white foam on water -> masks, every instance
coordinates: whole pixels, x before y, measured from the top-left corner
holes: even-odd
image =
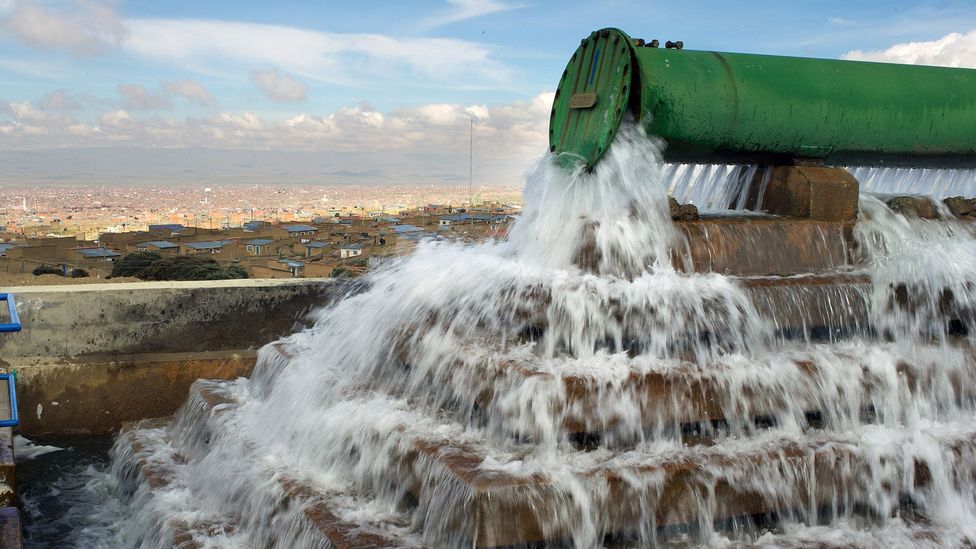
[[[53,452],[62,451],[64,448],[48,445],[36,445],[30,440],[19,435],[14,435],[13,441],[14,445],[14,457],[17,462],[31,460],[39,456]]]

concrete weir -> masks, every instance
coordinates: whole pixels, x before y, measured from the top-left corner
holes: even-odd
[[[367,287],[350,280],[245,281],[20,288],[16,294],[25,332],[0,346],[5,367],[18,371],[22,432],[30,436],[120,433],[112,451],[114,472],[123,479],[122,504],[138,512],[147,535],[163,546],[204,547],[209,540],[246,534],[249,545],[273,547],[527,547],[576,544],[579,499],[593,511],[597,540],[619,547],[667,540],[670,531],[708,530],[718,523],[746,529],[777,518],[814,523],[823,508],[853,516],[871,505],[860,486],[876,472],[875,458],[855,428],[891,429],[888,405],[952,390],[960,402],[976,399],[971,383],[976,364],[932,376],[931,355],[949,352],[967,356],[974,343],[951,333],[937,344],[920,337],[913,359],[898,355],[889,369],[878,361],[881,345],[869,356],[844,342],[877,336],[871,316],[881,296],[856,238],[857,196],[845,171],[797,167],[774,170],[767,187],[777,205],[760,196],[757,203],[782,212],[779,216],[725,215],[675,221],[686,255],[674,260],[677,276],[726,281],[762,324],[756,352],[740,350],[721,330],[746,329],[718,323],[700,331],[676,329],[661,357],[653,356],[645,333],[659,328],[646,319],[659,302],[631,302],[617,295],[599,302],[599,324],[619,322],[612,336],[593,337],[594,354],[626,368],[564,368],[539,360],[546,337],[558,339],[565,326],[550,307],[565,287],[535,284],[522,292],[503,336],[490,331],[490,318],[477,326],[488,335],[433,346],[427,336],[441,332],[451,309],[409,317],[381,353],[389,367],[350,378],[350,414],[337,421],[355,424],[347,433],[340,425],[314,425],[332,438],[299,442],[350,455],[350,472],[382,450],[374,475],[343,488],[325,487],[303,466],[250,466],[273,458],[256,452],[266,431],[240,433],[239,414],[279,380],[318,375],[322,355],[306,358],[310,338],[284,337],[308,325],[307,312]],[[213,496],[216,512],[167,514],[153,502],[160,494],[199,489],[190,471],[210,468],[247,476],[247,501]],[[892,501],[907,500],[941,481],[921,457],[909,455],[888,480]],[[352,419],[390,402],[434,402],[437,421],[455,422],[478,436],[458,437],[451,430],[412,425],[431,421],[403,408],[375,423],[356,424]],[[954,468],[976,458],[976,429],[964,420],[942,439]],[[545,444],[576,461],[547,469],[521,469],[521,459]],[[962,333],[972,315],[964,301],[942,298],[937,312]],[[695,313],[722,321],[736,302],[714,298],[699,301]],[[390,498],[380,516],[360,511],[377,492]],[[899,298],[894,286],[890,308],[922,306],[921,300]],[[495,459],[501,442],[514,449],[507,464]],[[579,350],[552,345],[559,361]],[[701,353],[703,347],[724,345],[736,352]],[[933,535],[920,527],[911,536]]]

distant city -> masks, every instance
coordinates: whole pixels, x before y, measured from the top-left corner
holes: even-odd
[[[151,224],[176,224],[211,229],[240,227],[249,221],[260,220],[273,222],[310,221],[317,216],[368,217],[372,213],[395,214],[431,204],[447,205],[462,208],[466,205],[496,203],[518,207],[521,203],[521,188],[517,186],[476,186],[469,191],[468,186],[353,186],[237,185],[209,186],[202,184],[191,186],[119,186],[27,187],[4,186],[0,195],[0,224],[8,235],[16,233],[28,238],[51,236],[73,236],[85,240],[97,240],[100,234],[147,230]]]
[[[394,256],[408,254],[419,241],[453,239],[468,241],[505,237],[509,224],[521,210],[520,187],[398,186],[277,186],[267,185],[205,186],[182,186],[26,188],[4,187],[0,207],[0,286],[137,280],[356,276]]]

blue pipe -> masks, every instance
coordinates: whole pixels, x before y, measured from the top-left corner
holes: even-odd
[[[8,387],[10,407],[10,418],[5,420],[0,420],[0,427],[15,427],[19,425],[19,419],[17,406],[16,385],[16,374],[12,372],[10,373],[0,373],[0,380],[6,380]],[[9,293],[0,293],[0,301],[6,301],[9,314],[10,322],[0,324],[0,333],[7,332],[20,332],[22,328],[17,311],[13,294]]]
[[[17,311],[13,294],[9,293],[0,293],[0,301],[6,301],[10,319],[10,322],[0,324],[0,333],[7,332],[20,332],[22,328]]]
[[[0,427],[15,427],[19,425],[19,420],[17,400],[16,389],[16,374],[12,372],[10,373],[0,373],[0,380],[7,380],[10,405],[10,419],[0,420]]]

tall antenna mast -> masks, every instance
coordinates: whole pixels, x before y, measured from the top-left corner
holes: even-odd
[[[473,118],[469,118],[470,124],[469,156],[469,202],[470,206],[473,206],[473,159]]]

